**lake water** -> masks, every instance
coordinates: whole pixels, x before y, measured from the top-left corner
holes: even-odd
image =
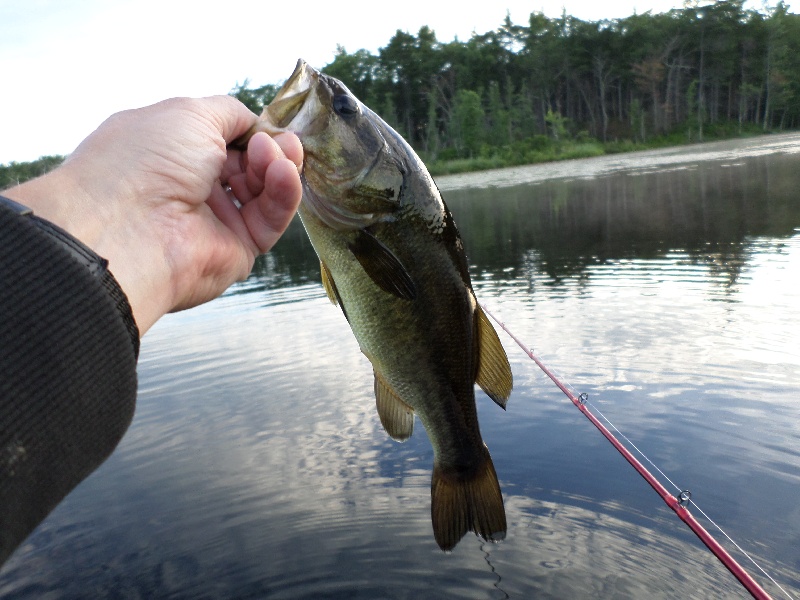
[[[0,576],[2,598],[745,598],[749,595],[510,338],[501,332],[516,382],[506,413],[479,392],[480,427],[494,458],[506,504],[509,536],[500,544],[486,544],[470,533],[451,554],[442,553],[433,540],[429,517],[432,452],[421,425],[404,445],[388,440],[375,414],[371,372],[339,309],[329,304],[319,283],[318,261],[297,221],[271,254],[259,260],[252,276],[209,305],[162,319],[143,340],[140,362],[140,393],[135,421],[114,455],[55,510],[8,562]],[[462,233],[478,298],[551,367],[595,405],[796,599],[800,591],[800,135],[785,135],[444,178],[438,182]],[[725,545],[775,598],[786,597],[726,541]]]

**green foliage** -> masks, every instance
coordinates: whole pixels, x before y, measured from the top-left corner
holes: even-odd
[[[333,62],[322,68],[323,72],[342,81],[356,96],[369,106],[375,106],[377,97],[374,84],[378,66],[378,58],[371,54],[367,50],[361,49],[352,54],[348,54],[343,46],[338,45]]]
[[[451,131],[454,139],[459,140],[466,155],[471,157],[477,154],[483,141],[484,135],[484,121],[485,117],[480,95],[470,90],[459,90],[456,96],[451,124]]]
[[[686,92],[686,104],[688,111],[688,115],[685,122],[687,130],[687,141],[702,141],[703,135],[702,126],[703,122],[702,115],[703,106],[698,95],[699,81],[695,79],[690,84]]]
[[[36,161],[26,162],[11,162],[5,165],[0,165],[0,190],[19,184],[44,174],[60,165],[64,161],[64,156],[54,155],[40,157]]]
[[[644,142],[646,138],[645,129],[645,114],[642,108],[641,103],[637,98],[631,101],[629,112],[629,118],[634,137],[634,142]]]
[[[437,88],[433,88],[429,91],[428,106],[428,113],[426,127],[426,134],[424,142],[424,153],[435,157],[438,151],[440,142],[439,133],[439,127],[437,109]]]
[[[567,123],[567,119],[562,116],[559,112],[553,112],[549,108],[545,116],[545,122],[547,123],[549,131],[555,140],[564,139],[567,135],[567,131],[566,127]]]
[[[257,114],[261,113],[264,106],[268,104],[274,98],[281,86],[274,84],[269,84],[256,88],[248,88],[249,80],[247,79],[241,84],[237,83],[235,87],[228,93],[239,100],[253,112]]]
[[[508,144],[511,140],[511,130],[510,111],[506,109],[505,104],[501,97],[501,92],[499,84],[493,80],[489,87],[487,109],[485,118],[488,120],[487,127],[487,139],[490,144],[494,146],[502,146]]]

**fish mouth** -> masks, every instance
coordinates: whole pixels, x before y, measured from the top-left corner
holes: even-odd
[[[256,132],[264,132],[273,137],[281,133],[293,131],[299,135],[302,124],[291,127],[292,123],[300,113],[311,93],[318,85],[320,73],[311,67],[301,58],[297,63],[294,71],[277,93],[271,103],[264,107],[260,116],[247,132],[232,142],[230,146],[243,151],[252,137]]]
[[[261,116],[261,123],[259,129],[273,135],[286,131],[291,130],[290,125],[305,104],[310,93],[315,87],[319,79],[319,72],[312,68],[302,58],[299,59],[293,72],[278,92],[270,104],[265,107]]]

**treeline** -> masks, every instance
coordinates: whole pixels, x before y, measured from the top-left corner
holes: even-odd
[[[26,162],[11,162],[7,164],[0,164],[0,190],[13,186],[46,173],[62,163],[64,159],[64,156],[54,155],[49,156],[44,156],[34,161]]]
[[[514,24],[508,16],[498,29],[473,36],[467,41],[439,42],[431,29],[423,26],[415,36],[399,30],[376,55],[363,49],[350,54],[340,45],[333,61],[322,70],[344,81],[358,97],[384,117],[429,160],[475,156],[504,150],[532,154],[559,139],[648,142],[657,137],[679,143],[748,132],[800,128],[800,16],[789,13],[785,3],[758,11],[743,8],[744,0],[721,0],[705,6],[689,6],[661,14],[646,13],[615,20],[584,21],[565,14],[555,20],[534,12],[525,25]],[[241,85],[234,93],[255,105],[275,94],[275,85],[252,90]]]
[[[638,148],[647,145],[674,144],[750,133],[800,128],[800,15],[791,14],[782,0],[773,8],[744,9],[744,0],[722,0],[703,6],[691,5],[662,14],[646,13],[616,20],[584,21],[566,14],[554,19],[533,12],[525,25],[514,24],[508,16],[498,28],[463,41],[440,42],[426,25],[415,35],[400,30],[375,54],[363,49],[350,54],[340,45],[333,61],[321,70],[344,81],[358,97],[382,116],[416,147],[433,171],[443,172],[440,165],[471,161],[465,168],[482,168]],[[0,189],[48,169],[62,157],[45,157],[36,162],[0,165]],[[230,91],[258,114],[281,86],[271,84],[253,89],[247,81]]]

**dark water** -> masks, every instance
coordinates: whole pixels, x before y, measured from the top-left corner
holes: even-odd
[[[492,546],[469,534],[451,555],[437,550],[428,518],[432,452],[421,425],[405,445],[388,440],[375,415],[371,371],[339,310],[328,303],[318,282],[318,262],[298,223],[272,253],[259,262],[251,278],[211,304],[163,319],[144,339],[140,362],[140,392],[136,420],[115,454],[43,523],[0,573],[0,594],[6,598],[715,598],[748,597],[746,592],[588,422],[504,333],[516,385],[505,414],[481,393],[478,400],[481,425],[503,487],[509,523],[507,540]],[[477,296],[579,392],[583,393],[745,549],[796,599],[800,592],[800,135],[583,161],[440,180],[439,184],[464,237]],[[775,598],[786,597],[727,542],[726,546]]]

